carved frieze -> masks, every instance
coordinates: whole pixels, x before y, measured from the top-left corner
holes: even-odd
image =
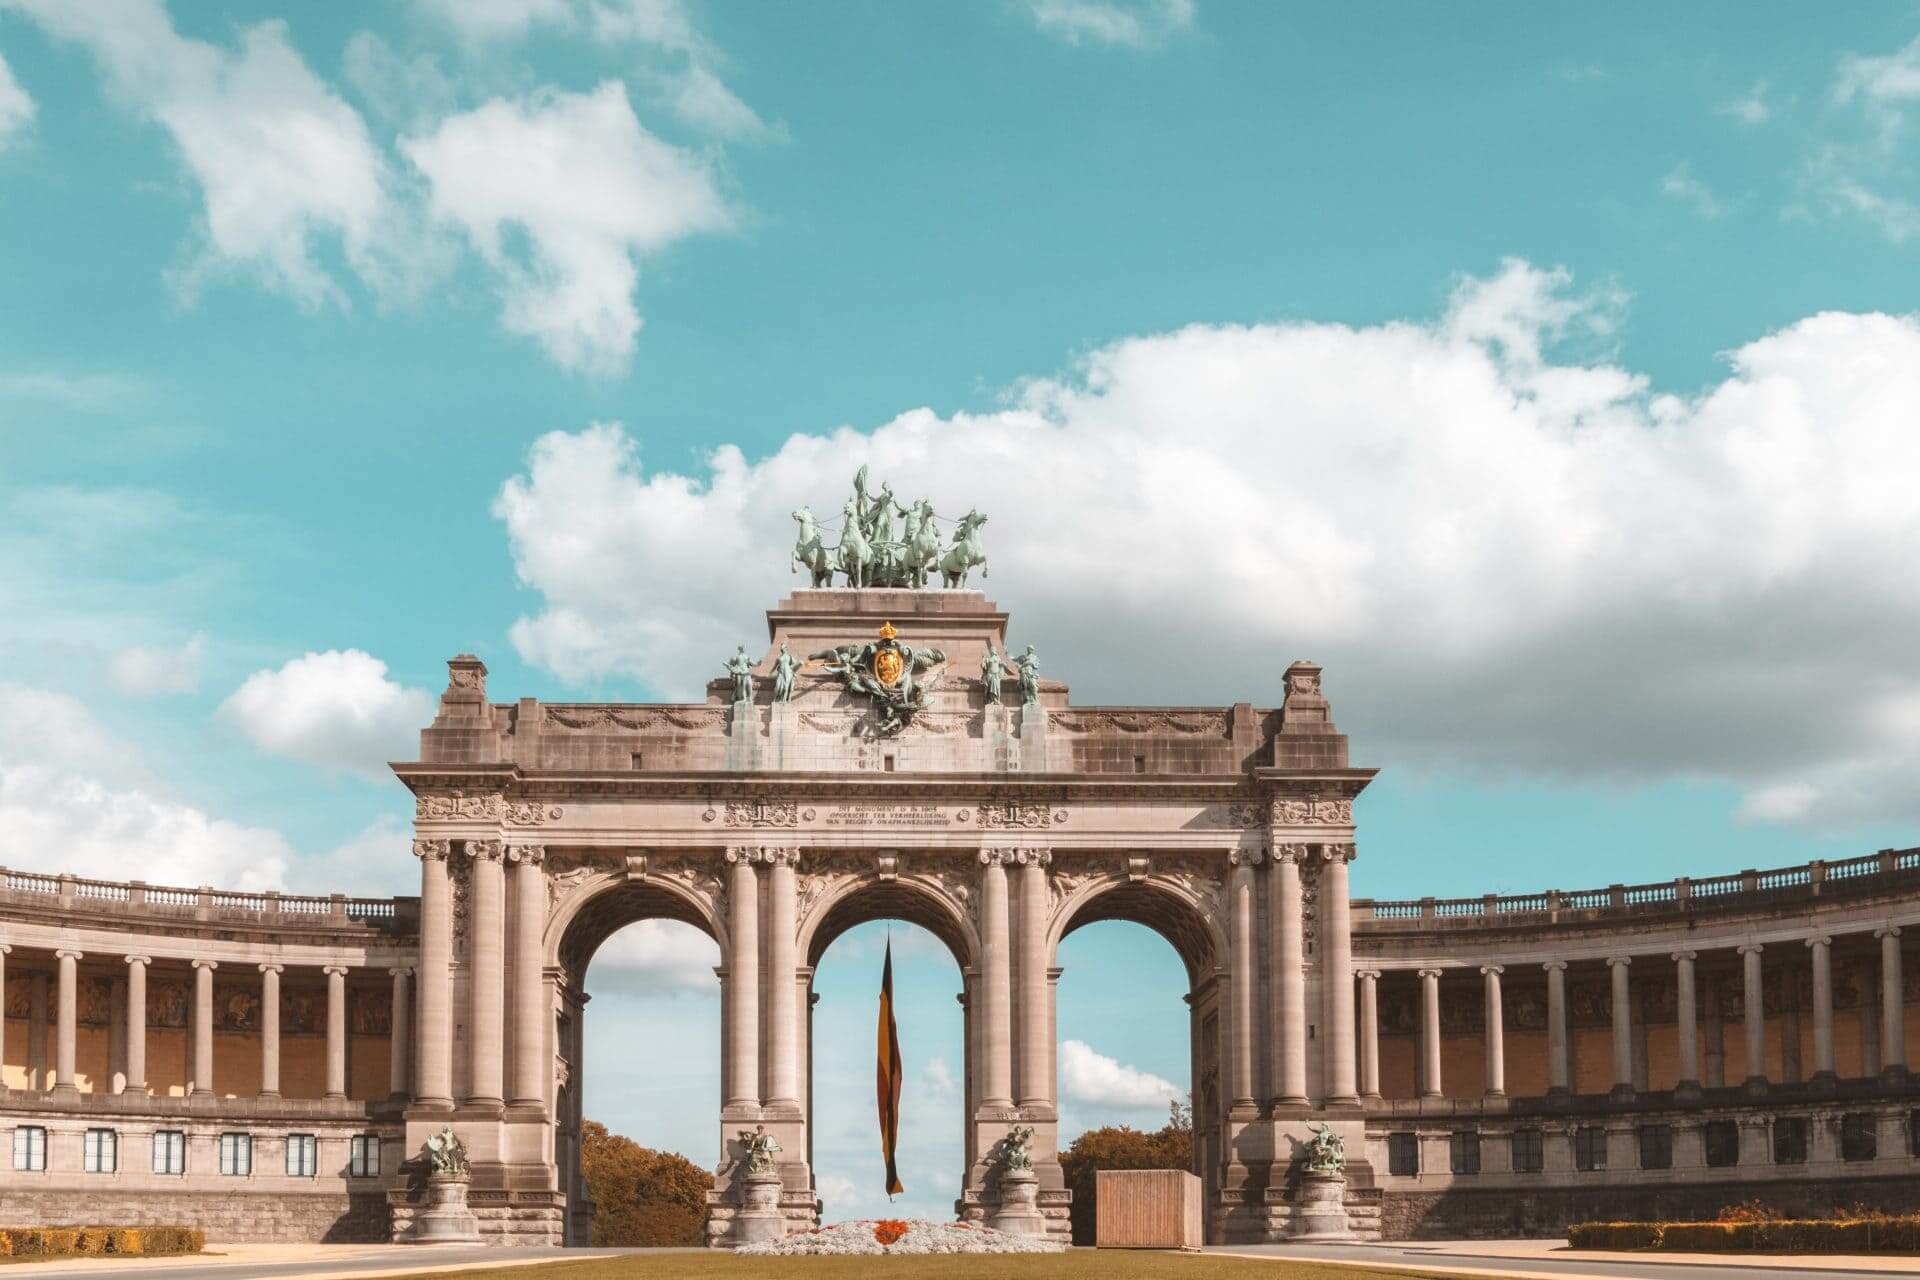
[[[985,801],[978,807],[978,826],[989,829],[1043,829],[1051,827],[1056,821],[1064,821],[1067,815],[1064,810],[1055,810],[1050,804],[1010,799]]]
[[[592,732],[657,730],[664,727],[688,731],[717,730],[725,727],[725,710],[696,707],[639,709],[627,707],[585,705],[543,707],[544,725],[557,729]]]
[[[1270,820],[1275,825],[1295,826],[1310,825],[1350,825],[1353,820],[1353,803],[1351,799],[1302,798],[1282,798],[1271,801]]]
[[[1139,734],[1159,732],[1192,735],[1209,733],[1224,735],[1228,730],[1228,713],[1222,710],[1196,713],[1168,712],[1085,711],[1053,711],[1048,714],[1048,728],[1081,734],[1112,733]]]
[[[729,827],[764,827],[787,828],[798,827],[800,820],[800,805],[794,801],[757,798],[726,801],[724,811],[724,824]]]
[[[499,792],[471,792],[456,790],[429,792],[416,796],[416,820],[498,820],[504,801]]]

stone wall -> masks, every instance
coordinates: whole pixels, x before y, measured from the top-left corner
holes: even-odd
[[[224,1193],[96,1190],[34,1191],[9,1188],[0,1191],[0,1222],[40,1226],[119,1225],[146,1226],[173,1225],[203,1229],[210,1242],[274,1241],[385,1242],[389,1237],[386,1197],[381,1193],[354,1194],[323,1191],[228,1192]]]

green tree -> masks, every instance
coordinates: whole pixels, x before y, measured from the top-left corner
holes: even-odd
[[[1190,1107],[1172,1103],[1168,1123],[1157,1132],[1147,1133],[1128,1126],[1110,1126],[1083,1132],[1060,1157],[1066,1184],[1072,1193],[1071,1218],[1073,1243],[1080,1245],[1094,1244],[1096,1172],[1103,1169],[1193,1169],[1192,1119]]]
[[[581,1166],[595,1207],[590,1241],[596,1246],[695,1246],[705,1244],[706,1195],[714,1187],[712,1175],[677,1153],[649,1150],[623,1136],[609,1133],[604,1125],[589,1121],[582,1126]]]

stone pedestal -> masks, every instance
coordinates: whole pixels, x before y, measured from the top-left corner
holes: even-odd
[[[734,1242],[740,1245],[780,1239],[786,1234],[786,1221],[780,1206],[783,1184],[779,1173],[769,1172],[743,1175],[739,1180],[740,1207],[733,1220]]]
[[[998,1183],[1000,1203],[988,1218],[988,1224],[992,1229],[1015,1235],[1045,1235],[1047,1221],[1037,1206],[1038,1178],[1032,1170],[1005,1172]]]
[[[433,1173],[427,1182],[428,1204],[414,1215],[412,1231],[406,1242],[416,1244],[477,1244],[481,1238],[476,1217],[467,1207],[468,1177]]]
[[[1345,1201],[1346,1179],[1340,1173],[1308,1172],[1302,1175],[1299,1187],[1299,1198],[1291,1219],[1289,1233],[1295,1240],[1346,1240],[1355,1238],[1348,1223]]]

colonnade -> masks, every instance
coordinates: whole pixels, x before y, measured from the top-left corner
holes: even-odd
[[[544,846],[491,840],[417,839],[412,847],[422,866],[419,960],[415,1003],[419,1029],[413,1091],[418,1108],[451,1109],[456,1100],[453,1060],[455,926],[451,858],[465,859],[468,922],[465,931],[469,1045],[467,1077],[457,1099],[463,1106],[545,1110],[552,1081],[552,1061],[547,1039],[553,1006],[545,977],[543,942],[548,906]]]
[[[115,984],[111,1029],[121,1047],[110,1069],[112,1094],[147,1094],[147,993],[152,954],[124,954],[125,977]],[[79,1095],[77,1069],[79,964],[87,956],[76,948],[55,949],[52,1074],[47,1092],[57,1098]],[[203,957],[189,960],[193,975],[187,1090],[192,1097],[214,1094],[214,975],[223,962]],[[257,1096],[264,1101],[281,1098],[281,978],[288,966],[278,961],[253,964],[260,977],[260,1085]],[[347,965],[317,965],[325,978],[327,995],[324,1098],[340,1100],[347,1097]],[[407,1023],[407,987],[412,969],[389,968],[393,984],[390,1084],[394,1096],[406,1093],[410,1033]],[[45,1000],[37,981],[28,1020],[30,1037],[44,1025]],[[5,968],[13,947],[0,944],[0,990],[4,990]],[[39,1061],[40,1054],[30,1045],[29,1061]]]
[[[1619,1098],[1635,1094],[1634,1048],[1630,968],[1672,964],[1676,997],[1678,1092],[1686,1094],[1702,1088],[1696,948],[1645,954],[1622,952],[1602,957],[1609,970],[1612,1092]],[[1744,942],[1727,947],[1739,958],[1745,1074],[1742,1084],[1752,1091],[1767,1088],[1767,1019],[1763,992],[1768,952],[1796,944]],[[1879,1005],[1876,1032],[1882,1073],[1904,1073],[1907,1067],[1902,980],[1901,928],[1889,925],[1871,931],[1879,950]],[[1834,996],[1831,933],[1819,930],[1797,942],[1808,952],[1812,992],[1813,1083],[1835,1078]],[[1545,974],[1549,1096],[1572,1092],[1565,958],[1540,962]],[[1426,1099],[1444,1097],[1441,1058],[1440,980],[1447,967],[1414,968],[1420,983],[1419,1094]],[[1508,966],[1491,962],[1481,966],[1487,1098],[1505,1097],[1505,1046],[1502,977]],[[1390,968],[1374,963],[1359,970],[1360,1048],[1358,1067],[1363,1097],[1379,1098],[1378,981]]]

